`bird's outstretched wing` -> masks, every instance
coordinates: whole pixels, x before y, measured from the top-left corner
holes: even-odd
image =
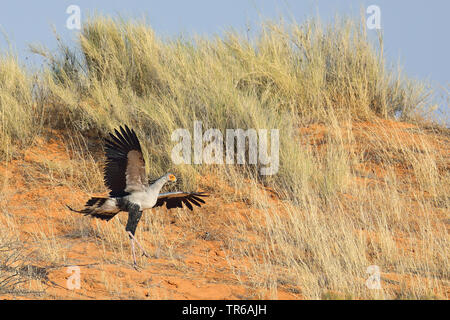
[[[139,141],[134,130],[125,126],[124,128],[120,127],[120,132],[116,129],[114,134],[110,132],[110,139],[105,139],[105,143],[106,163],[104,171],[104,179],[106,186],[110,188],[110,197],[119,197],[124,196],[134,191],[144,191],[147,184],[145,169],[145,163]]]
[[[171,192],[167,193],[163,193],[158,196],[158,199],[154,207],[162,206],[165,204],[168,209],[175,208],[182,208],[184,203],[190,210],[194,210],[192,204],[197,205],[195,206],[202,207],[200,206],[206,202],[201,197],[208,197],[208,194],[201,192],[196,193],[186,192]]]

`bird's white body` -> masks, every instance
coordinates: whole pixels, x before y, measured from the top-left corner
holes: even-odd
[[[155,191],[149,188],[145,191],[135,192],[125,197],[126,200],[135,204],[139,205],[140,209],[143,210],[152,208],[156,204],[159,192],[153,192]]]
[[[157,202],[160,191],[163,186],[169,179],[168,177],[172,175],[170,174],[164,176],[159,179],[154,183],[146,188],[142,191],[135,191],[129,195],[124,198],[127,200],[135,204],[139,205],[140,209],[143,210],[153,208]]]

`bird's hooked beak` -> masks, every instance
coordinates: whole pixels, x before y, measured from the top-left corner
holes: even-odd
[[[168,178],[169,178],[169,181],[174,182],[178,181],[176,180],[178,179],[174,176],[176,175],[170,174]]]

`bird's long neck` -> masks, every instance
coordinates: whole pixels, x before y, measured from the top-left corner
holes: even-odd
[[[167,181],[167,180],[166,176],[164,176],[155,181],[153,185],[149,187],[153,190],[152,191],[159,193],[162,188]]]

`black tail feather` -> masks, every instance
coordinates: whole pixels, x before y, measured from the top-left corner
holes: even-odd
[[[90,199],[89,199],[82,210],[76,210],[67,205],[65,206],[71,211],[83,214],[86,216],[89,216],[95,218],[99,218],[99,219],[108,221],[114,217],[119,211],[115,212],[106,212],[96,211],[109,199],[107,198],[102,198],[94,197]]]

